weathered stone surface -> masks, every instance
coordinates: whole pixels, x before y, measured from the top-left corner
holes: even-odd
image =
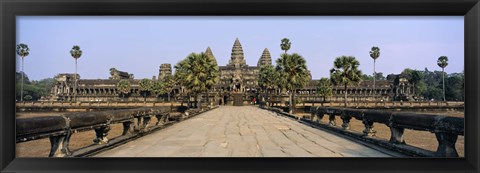
[[[184,121],[149,135],[143,137],[97,155],[97,157],[368,157],[372,156],[379,157],[388,157],[388,155],[357,143],[334,135],[327,132],[310,127],[282,116],[278,116],[268,111],[249,106],[237,107],[228,106],[219,108]]]

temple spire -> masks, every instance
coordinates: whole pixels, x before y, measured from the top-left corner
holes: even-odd
[[[246,62],[244,58],[243,48],[242,47],[238,38],[237,37],[232,48],[231,59],[230,58],[229,63],[227,66],[236,67],[234,68],[239,68],[247,66]]]
[[[266,48],[265,48],[257,64],[257,67],[260,67],[264,65],[272,65],[272,61],[271,56],[268,49]]]
[[[213,51],[212,53],[210,46],[209,48],[208,46],[205,52],[206,55],[211,57],[215,63],[216,65],[217,63],[215,56],[213,55]]]

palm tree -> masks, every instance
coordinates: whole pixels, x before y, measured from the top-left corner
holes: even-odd
[[[164,86],[162,81],[153,81],[152,90],[151,88],[151,92],[155,97],[159,97],[157,96],[162,93],[163,89]]]
[[[23,93],[24,77],[24,58],[29,55],[29,49],[27,44],[20,43],[20,44],[16,46],[16,51],[18,55],[22,58],[22,77],[21,90],[21,94],[20,101],[23,101]]]
[[[283,38],[281,41],[281,49],[285,51],[286,54],[287,52],[290,48],[291,47],[291,43],[289,39],[287,38]]]
[[[170,95],[175,85],[175,81],[173,77],[171,75],[167,75],[159,82],[161,82],[163,86],[161,92],[163,94],[167,94],[168,98],[168,101],[172,101],[170,99]]]
[[[376,73],[375,66],[376,59],[379,58],[380,54],[380,49],[378,47],[374,46],[375,47],[372,47],[370,52],[368,53],[370,53],[370,57],[374,60],[374,69],[373,82],[374,80],[373,85],[373,90],[375,90]]]
[[[448,57],[446,56],[440,56],[437,61],[437,65],[442,68],[442,77],[443,93],[443,100],[446,101],[445,95],[445,91],[444,74],[444,68],[448,66]]]
[[[76,97],[77,91],[76,92],[77,83],[77,79],[78,81],[77,77],[78,73],[77,75],[77,60],[81,57],[82,53],[82,51],[78,45],[74,45],[70,51],[71,56],[75,59],[75,77],[74,94],[74,101],[76,101]]]
[[[192,53],[189,55],[175,66],[176,72],[176,76],[177,82],[186,88],[194,96],[195,102],[195,107],[197,107],[197,103],[198,97],[200,93],[206,92],[208,102],[208,92],[218,81],[218,77],[219,69],[213,59],[205,53],[201,52],[200,54]]]
[[[127,94],[130,93],[131,87],[130,81],[125,79],[120,80],[117,84],[117,90],[120,95],[122,95],[123,100]]]
[[[336,58],[334,62],[334,66],[330,71],[330,76],[331,80],[334,85],[344,85],[344,104],[346,108],[347,106],[347,86],[353,84],[359,83],[362,79],[362,73],[358,68],[360,64],[359,63],[353,56],[341,56]]]
[[[322,104],[322,106],[324,101],[325,103],[326,97],[329,97],[333,95],[333,87],[331,81],[327,78],[321,78],[317,84],[317,89],[318,93],[317,94],[323,97],[323,101]]]
[[[276,68],[280,73],[280,78],[283,78],[285,83],[281,84],[289,93],[289,104],[290,108],[289,112],[292,113],[294,112],[294,95],[297,88],[301,88],[305,86],[308,81],[309,77],[308,71],[305,59],[300,55],[295,53],[289,54],[284,53],[276,62],[277,66]]]
[[[139,88],[142,93],[144,97],[144,101],[146,101],[146,97],[148,93],[152,91],[153,87],[153,81],[147,78],[142,79],[139,83]]]
[[[276,88],[276,77],[275,79],[276,73],[275,69],[272,65],[268,64],[261,66],[261,67],[259,71],[258,83],[262,90],[267,94],[267,98],[269,98],[270,99],[268,91]],[[271,105],[270,100],[266,101]],[[267,104],[267,106],[271,106],[269,105]]]

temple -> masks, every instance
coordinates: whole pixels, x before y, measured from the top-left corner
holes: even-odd
[[[224,66],[219,66],[219,81],[209,93],[214,101],[222,100],[223,97],[235,93],[240,93],[244,95],[245,100],[258,96],[260,88],[258,85],[258,76],[260,67],[264,65],[272,65],[272,58],[268,49],[266,47],[260,56],[256,66],[249,66],[245,59],[242,46],[238,38],[236,38],[233,45],[229,62]],[[344,96],[344,92],[348,93],[348,100],[366,101],[377,100],[391,101],[394,100],[416,100],[413,87],[404,76],[392,74],[387,76],[387,80],[377,80],[374,88],[373,81],[366,80],[355,86],[348,86],[346,92],[343,86],[333,86],[333,96],[326,98],[325,101],[342,101]],[[122,79],[130,80],[131,86],[131,91],[129,95],[128,100],[134,101],[143,99],[138,87],[139,79],[133,79],[133,75],[113,68],[110,71],[111,77],[108,79],[81,79],[77,75],[78,83],[76,90],[76,99],[80,101],[100,101],[119,100],[119,94],[116,88],[117,82]],[[55,79],[58,83],[52,88],[50,100],[72,100],[74,92],[74,74],[68,74],[64,73],[58,75]],[[296,95],[300,101],[306,102],[319,101],[316,91],[317,84],[319,80],[312,80],[310,74],[310,82],[303,88],[296,90]],[[161,64],[159,68],[158,78],[153,77],[154,80],[160,80],[168,75],[172,75],[172,69],[171,64]],[[180,86],[175,86],[172,95],[178,99],[183,99],[180,97],[186,97],[186,92],[184,88]],[[205,53],[213,58],[217,62],[213,52],[208,46]],[[151,97],[147,100],[158,100],[158,98]],[[278,91],[273,91],[280,95],[285,94]]]

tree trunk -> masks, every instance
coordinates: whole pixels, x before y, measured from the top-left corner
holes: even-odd
[[[21,94],[20,101],[23,101],[23,92],[24,78],[24,56],[22,56],[22,79],[21,90]]]
[[[289,107],[290,105],[289,113],[292,114],[293,113],[292,102],[292,98],[293,92],[290,92],[289,95],[290,99],[289,97]]]
[[[446,101],[445,94],[445,90],[444,75],[444,68],[442,68],[442,78],[443,92],[443,101]]]
[[[76,93],[77,83],[77,79],[78,81],[77,76],[77,58],[75,58],[75,75],[74,90],[74,100],[76,103],[76,95],[77,91]]]
[[[344,84],[344,106],[347,107],[347,84]]]
[[[373,78],[374,76],[373,80],[374,78],[373,83],[373,89],[375,92],[375,86],[376,78],[376,74],[375,65],[376,59],[374,59],[374,74]]]

